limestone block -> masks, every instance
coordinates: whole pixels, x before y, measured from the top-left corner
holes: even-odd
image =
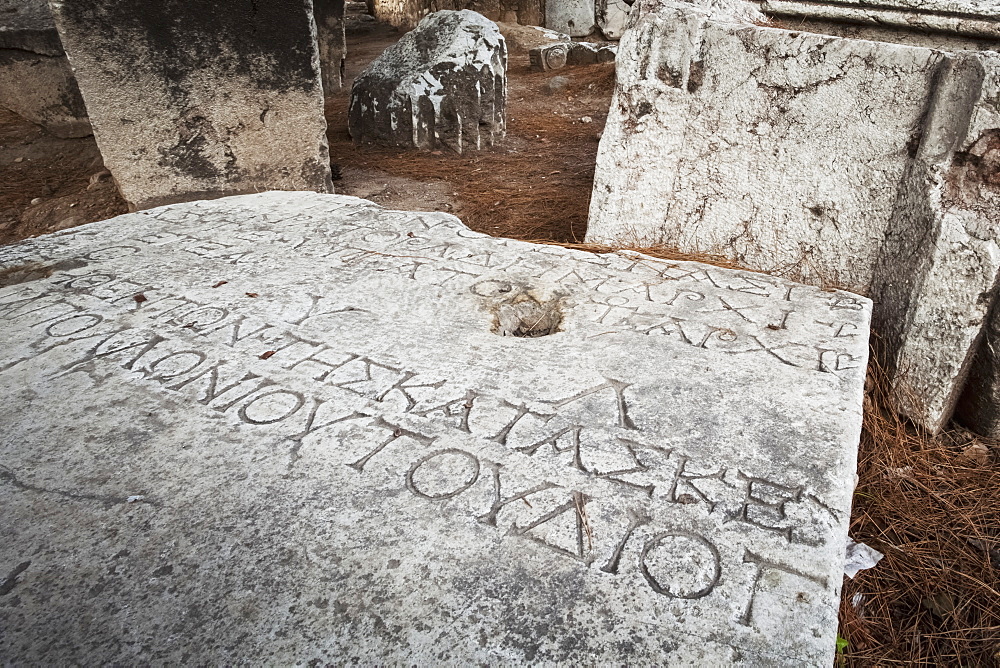
[[[872,294],[877,304],[876,329],[883,334],[884,363],[891,369],[898,408],[934,433],[947,422],[966,377],[1000,262],[995,243],[993,205],[979,184],[984,177],[970,177],[974,185],[956,195],[955,186],[990,147],[1000,122],[995,109],[996,57],[988,52],[950,52],[761,27],[675,4],[648,4],[630,16],[630,32],[621,41],[616,94],[599,153],[587,240],[635,244],[662,243],[688,252],[722,254],[747,267],[775,272],[818,285],[833,284]]]
[[[593,0],[545,0],[545,27],[568,34],[573,37],[583,37],[591,34],[596,26],[595,4]]]
[[[761,8],[766,14],[781,17],[818,19],[837,22],[896,27],[910,31],[934,31],[968,36],[1000,43],[1000,6],[993,0],[763,0]]]
[[[540,71],[546,71],[555,69],[559,69],[566,66],[572,43],[567,42],[538,47],[529,51],[529,58],[532,69]]]
[[[132,209],[141,209],[169,202],[272,189],[329,191],[332,187],[312,0],[287,0],[249,5],[241,0],[218,0],[208,12],[202,4],[152,0],[139,6],[129,0],[94,0],[86,3],[53,0],[51,4],[62,41],[74,68],[104,161]]]
[[[597,64],[599,45],[588,42],[577,42],[572,44],[567,57],[567,65],[590,65]]]
[[[322,76],[322,84],[325,93],[329,94],[343,86],[346,60],[345,4],[344,0],[313,0]]]
[[[0,105],[60,137],[79,137],[91,134],[86,108],[59,39],[51,13],[45,0],[0,0]]]
[[[0,478],[0,564],[18,604],[0,606],[5,659],[18,664],[207,663],[437,665],[831,665],[861,417],[870,301],[766,276],[626,253],[599,255],[475,234],[448,214],[393,212],[354,198],[306,193],[266,193],[153,209],[0,248],[0,428],[5,445]]]
[[[619,40],[622,35],[631,6],[624,0],[596,0],[595,5],[596,22],[599,29],[604,38],[610,40]]]
[[[387,49],[356,78],[352,88],[349,112],[349,129],[355,143],[379,142],[395,146],[429,149],[446,146],[459,153],[493,144],[505,134],[506,75],[507,57],[505,41],[495,23],[470,10],[453,11],[445,10],[427,16],[417,27]]]

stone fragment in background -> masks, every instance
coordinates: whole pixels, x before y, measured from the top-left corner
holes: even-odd
[[[506,76],[507,56],[505,40],[494,22],[470,10],[452,11],[446,10],[427,15],[417,27],[388,48],[357,77],[352,87],[349,111],[349,131],[355,143],[377,143],[430,150],[446,146],[459,153],[493,144],[505,135]]]
[[[596,0],[595,7],[597,25],[604,38],[610,40],[620,40],[625,28],[630,6],[625,0]]]
[[[324,93],[328,96],[343,86],[344,70],[346,61],[345,0],[313,0]],[[352,3],[356,5],[363,3]]]
[[[993,0],[867,0],[764,0],[760,6],[765,14],[783,19],[804,20],[819,20],[825,23],[856,24],[930,33],[942,33],[1000,42],[1000,4]]]
[[[995,102],[1000,74],[1000,56],[989,51],[942,51],[936,48],[837,37],[759,26],[721,11],[717,3],[704,10],[687,3],[646,1],[630,14],[629,28],[620,45],[618,86],[599,151],[587,239],[592,242],[630,245],[664,244],[689,253],[720,254],[746,267],[775,272],[817,285],[838,285],[873,296],[877,305],[874,322],[897,409],[935,434],[947,423],[967,377],[1000,265],[997,243],[996,188],[990,177],[1000,120]]]
[[[600,45],[588,42],[574,42],[571,46],[567,58],[567,64],[575,66],[596,64],[598,61],[598,52]]]
[[[833,660],[862,409],[870,301],[769,276],[623,252],[600,255],[478,234],[449,214],[390,211],[356,198],[308,193],[267,193],[157,208],[0,248],[0,428],[4,441],[0,488],[3,527],[17,540],[0,540],[3,573],[30,560],[12,582],[18,605],[0,605],[4,660],[19,665],[152,663],[294,664],[307,655],[322,664],[829,666]],[[234,606],[252,616],[253,633],[230,619]]]
[[[556,31],[547,29],[539,26],[523,25],[502,22],[497,24],[499,29],[505,40],[509,56],[522,52],[526,53],[536,48],[562,43],[572,42],[571,36]]]
[[[570,49],[573,43],[560,43],[533,48],[529,53],[530,62],[532,69],[539,71],[546,71],[563,68],[567,65]]]
[[[131,210],[167,203],[272,189],[330,191],[332,187],[312,0],[289,0],[255,3],[251,12],[245,0],[214,0],[209,11],[201,2],[110,0],[52,0],[51,5],[62,42],[74,67],[101,153]]]
[[[0,0],[0,105],[59,137],[67,138],[89,136],[92,132],[85,105],[69,63],[63,49],[48,5],[45,0]]]
[[[563,44],[556,44],[537,48],[532,50],[529,55],[532,68],[539,71],[546,71],[563,67],[567,65],[574,66],[589,65],[600,63],[612,62],[616,59],[617,45],[611,45],[586,42],[572,42]]]
[[[573,37],[585,37],[591,34],[596,28],[595,5],[594,0],[545,0],[545,27],[565,33]]]

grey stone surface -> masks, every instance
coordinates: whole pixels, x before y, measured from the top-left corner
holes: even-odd
[[[861,414],[870,301],[766,276],[626,253],[599,255],[478,235],[447,214],[391,212],[352,197],[303,193],[269,193],[153,209],[0,248],[0,400],[0,571],[7,579],[0,597],[5,659],[17,663],[252,663],[753,665],[826,666],[832,662]]]
[[[62,48],[51,13],[45,0],[0,0],[0,105],[60,137],[79,137],[91,134],[87,112],[71,69]]]
[[[566,43],[560,43],[537,47],[529,51],[529,58],[532,69],[539,71],[547,71],[555,69],[559,69],[567,65],[568,58],[572,43],[568,42]]]
[[[536,70],[543,71],[562,68],[567,65],[573,66],[590,65],[598,63],[612,62],[616,59],[617,45],[586,42],[570,42],[545,46],[532,49],[529,53],[531,67]]]
[[[638,245],[661,243],[689,252],[723,255],[753,269],[771,271],[818,285],[838,285],[874,296],[876,329],[884,336],[884,363],[890,370],[898,409],[935,433],[947,422],[966,378],[1000,263],[996,242],[994,155],[1000,123],[996,104],[1000,61],[992,52],[953,52],[768,28],[680,4],[648,2],[630,17],[631,30],[621,41],[616,94],[600,149],[587,240]]]
[[[626,22],[631,6],[624,0],[595,0],[595,15],[598,28],[605,39],[614,40],[619,40],[624,32]]]
[[[519,51],[529,52],[534,48],[572,41],[569,35],[538,26],[522,25],[502,22],[497,24],[499,29],[504,37],[509,54]]]
[[[105,163],[133,210],[165,203],[272,189],[330,191],[332,187],[312,0],[284,0],[248,4],[240,0],[218,0],[207,10],[205,4],[152,0],[138,5],[130,0],[96,0],[86,3],[54,0],[51,4],[63,43],[75,71]]]
[[[596,27],[595,0],[545,0],[545,27],[568,34],[573,37],[583,37],[592,34]]]
[[[763,0],[760,7],[766,14],[780,17],[809,18],[848,23],[857,23],[882,27],[888,26],[918,32],[934,31],[980,38],[1000,43],[1000,5],[993,0]]]
[[[313,0],[319,50],[323,89],[328,94],[343,87],[347,52],[346,40],[345,5],[344,0]]]
[[[459,153],[493,144],[505,135],[506,78],[507,54],[505,41],[496,24],[476,12],[443,10],[429,15],[413,30],[389,47],[356,78],[352,87],[349,111],[349,130],[355,143],[377,143],[425,149],[448,147]]]
[[[64,52],[49,8],[46,0],[0,0],[0,49],[15,49],[48,56],[63,56]]]

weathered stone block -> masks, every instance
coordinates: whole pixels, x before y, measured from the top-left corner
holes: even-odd
[[[624,253],[599,255],[478,235],[447,214],[391,212],[355,198],[303,193],[271,193],[165,207],[1,248],[0,430],[6,443],[0,476],[0,565],[19,604],[0,606],[5,658],[16,663],[299,663],[442,664],[829,665],[832,661],[861,413],[870,302],[762,275]]]
[[[1000,42],[1000,6],[992,0],[764,0],[760,7],[766,14],[781,17],[816,19],[840,23],[848,23],[898,28],[907,31],[935,32],[960,35]]]
[[[566,66],[572,43],[568,42],[538,47],[532,49],[529,53],[531,68],[540,71],[547,71],[555,69],[559,69]]]
[[[625,28],[626,21],[631,7],[625,0],[596,0],[595,7],[596,23],[601,33],[605,39],[614,40],[620,40]]]
[[[535,48],[571,42],[570,36],[538,26],[522,25],[507,23],[499,23],[498,27],[505,40],[509,55],[519,51],[528,52]]]
[[[495,23],[470,10],[436,12],[428,16],[412,31],[388,48],[354,80],[349,109],[349,129],[355,143],[376,142],[395,146],[428,149],[445,146],[461,153],[467,149],[480,149],[484,144],[491,145],[505,134],[506,77],[507,57],[505,41]]]
[[[71,68],[64,53],[51,13],[45,0],[0,0],[0,104],[26,119],[61,137],[78,137],[90,135],[91,131],[86,109]]]
[[[63,43],[74,68],[105,163],[132,209],[141,209],[164,203],[269,189],[330,191],[331,183],[315,25],[311,0],[285,0],[249,5],[241,0],[218,0],[208,12],[203,4],[151,0],[139,6],[129,0],[94,0],[86,3],[54,0],[51,4]]]
[[[545,27],[568,34],[573,37],[583,37],[591,34],[596,26],[595,5],[593,0],[545,0]]]
[[[954,52],[761,27],[676,3],[648,3],[629,16],[632,29],[621,41],[616,95],[600,149],[587,240],[617,243],[663,243],[688,252],[722,254],[747,267],[778,272],[814,284],[834,284],[873,294],[879,307],[875,317],[900,410],[934,432],[941,428],[950,416],[966,376],[1000,262],[995,240],[990,178],[961,176],[992,153],[990,139],[1000,126],[993,90],[1000,75],[999,57],[989,52]],[[975,185],[957,195],[954,184],[965,178]]]
[[[317,32],[323,86],[324,92],[328,94],[343,87],[346,59],[345,4],[344,0],[313,0]]]

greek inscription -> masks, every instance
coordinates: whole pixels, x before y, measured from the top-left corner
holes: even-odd
[[[640,570],[649,585],[655,592],[673,598],[692,600],[706,597],[715,587],[721,578],[721,558],[718,550],[714,544],[702,536],[684,531],[658,533],[644,544],[639,558]],[[659,576],[654,575],[650,561],[657,563],[655,569]]]
[[[417,460],[409,469],[406,475],[406,486],[412,493],[429,500],[443,500],[453,498],[464,492],[474,485],[479,478],[480,470],[480,464],[478,458],[463,450],[455,448],[449,448],[432,452]],[[440,471],[444,470],[465,469],[468,473],[468,480],[459,475],[459,482],[449,491],[432,492],[421,488],[415,481],[415,474],[434,460],[452,460],[438,468],[438,478],[442,475]],[[462,464],[456,464],[454,460],[459,460]]]

